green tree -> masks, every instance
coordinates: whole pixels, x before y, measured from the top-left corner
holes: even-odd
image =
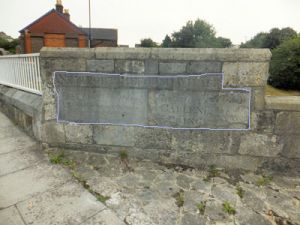
[[[285,41],[291,39],[292,39],[298,36],[296,31],[295,31],[291,28],[287,27],[287,28],[280,29],[276,28],[271,29],[270,32],[266,33],[261,32],[256,35],[250,40],[245,43],[242,43],[240,47],[243,48],[267,48],[274,49]]]
[[[188,21],[185,26],[184,26],[178,31],[173,33],[171,38],[167,35],[163,41],[162,47],[166,47],[191,48],[215,48],[230,47],[232,44],[230,40],[226,38],[220,37],[217,38],[215,28],[204,20],[197,19],[195,22],[191,21]]]
[[[295,31],[291,28],[287,27],[282,29],[281,30],[277,28],[273,28],[270,32],[266,37],[265,43],[264,43],[263,47],[266,48],[274,49],[275,48],[285,41],[297,37],[297,32]]]
[[[265,41],[266,43],[266,38],[268,34],[268,33],[261,32],[257,34],[252,38],[252,39],[246,42],[241,44],[240,47],[243,48],[263,48]]]
[[[182,27],[181,30],[172,34],[173,40],[173,46],[176,47],[188,48],[199,47],[214,47],[215,45],[215,34],[216,34],[215,30],[212,25],[208,24],[206,21],[198,19],[194,22],[192,21],[188,21],[185,26]]]
[[[11,42],[6,40],[6,39],[0,37],[0,48],[2,48],[12,53],[15,53],[16,47],[19,43],[19,40],[17,39],[15,39],[12,41]]]
[[[147,39],[142,39],[141,42],[141,47],[157,47],[158,46],[156,42],[155,42],[150,38],[145,38]]]
[[[168,48],[172,47],[172,40],[169,35],[166,35],[162,43],[161,47]]]
[[[228,48],[232,46],[232,43],[230,39],[222,37],[218,37],[217,39],[217,43],[219,43],[219,47],[224,48]]]
[[[300,37],[296,37],[298,38],[291,39],[284,42],[272,51],[272,59],[270,65],[270,76],[268,80],[268,83],[275,87],[279,88],[288,89],[295,89],[300,90]]]

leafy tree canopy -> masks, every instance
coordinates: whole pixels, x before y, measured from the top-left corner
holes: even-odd
[[[182,27],[179,31],[175,32],[170,36],[166,35],[165,39],[163,40],[162,47],[166,47],[189,48],[219,48],[230,47],[232,44],[230,40],[226,38],[220,37],[216,37],[216,33],[215,28],[204,20],[197,19],[195,22],[191,21],[188,21],[185,26]]]
[[[284,42],[272,51],[272,59],[270,65],[270,76],[268,80],[268,83],[275,87],[279,88],[288,89],[295,89],[300,90],[300,37],[296,37],[298,38],[291,39]]]
[[[268,34],[268,33],[261,32],[257,34],[253,37],[253,38],[245,43],[242,43],[240,47],[243,48],[263,48],[265,41],[266,43],[266,38]]]
[[[145,38],[147,39],[142,39],[141,42],[141,47],[157,47],[158,46],[156,42],[155,42],[150,38]]]
[[[0,37],[0,48],[2,48],[12,53],[16,53],[15,52],[16,47],[19,43],[18,39],[15,39],[12,41],[11,42],[5,39]]]
[[[291,28],[287,27],[287,28],[280,29],[276,28],[271,29],[269,33],[265,33],[261,32],[256,35],[250,40],[245,43],[242,43],[240,47],[243,48],[267,48],[274,49],[285,41],[297,37],[297,32],[295,31]]]
[[[170,36],[168,35],[166,35],[162,43],[161,47],[167,48],[172,47],[172,40]]]

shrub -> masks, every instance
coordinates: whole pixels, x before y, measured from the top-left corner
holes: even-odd
[[[300,90],[300,37],[292,39],[285,42],[278,46],[272,53],[273,54],[270,66],[270,76],[268,80],[268,83],[275,87],[285,89],[289,89]]]

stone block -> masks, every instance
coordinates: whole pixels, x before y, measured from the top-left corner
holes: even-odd
[[[271,111],[266,111],[252,112],[251,115],[251,130],[253,130],[256,132],[261,133],[265,133],[272,134],[274,130],[275,120],[276,115],[275,114],[274,112],[270,110]]]
[[[283,148],[283,144],[280,141],[279,137],[275,135],[270,134],[270,135],[261,134],[253,133],[247,133],[241,137],[241,142],[240,146],[239,153],[243,155],[258,156],[270,157],[274,157],[278,156],[281,152]]]
[[[146,59],[145,62],[145,74],[148,75],[157,75],[158,73],[158,60]]]
[[[185,74],[186,72],[186,65],[188,64],[181,62],[160,62],[159,65],[159,74],[171,75],[180,74]]]
[[[300,136],[299,134],[297,135],[285,135],[281,136],[282,142],[284,142],[284,149],[282,155],[287,158],[300,158]]]
[[[57,97],[55,92],[54,91],[54,87],[49,87],[45,86],[45,88],[43,90],[42,101],[44,105],[51,104],[55,104],[56,102],[56,97]]]
[[[265,108],[265,92],[264,88],[253,88],[251,89],[252,101],[251,99],[252,109],[255,110],[264,110]]]
[[[66,142],[65,137],[65,135],[64,124],[60,123],[52,122],[47,122],[42,125],[42,141],[51,144],[64,143]]]
[[[32,129],[34,137],[39,141],[43,140],[42,139],[42,115],[41,110],[37,112],[36,112],[33,118],[32,123]]]
[[[96,55],[96,59],[135,59],[142,60],[151,58],[151,49],[149,48],[125,48],[117,47],[119,48],[111,47],[102,47],[100,48],[96,48],[95,51]]]
[[[114,60],[87,60],[87,71],[96,72],[105,72],[110,73],[114,72]]]
[[[217,62],[211,61],[212,62],[202,61],[192,61],[187,64],[187,73],[190,74],[196,74],[213,73],[221,73],[222,71],[222,64],[221,62]]]
[[[56,48],[50,47],[52,48],[47,47],[43,47],[41,50],[40,55],[43,61],[43,58],[64,58],[68,59],[73,58],[80,58],[89,59],[95,57],[95,49],[83,48],[69,48],[71,47],[65,48]]]
[[[88,125],[82,125],[70,124],[66,124],[65,126],[66,142],[69,143],[91,144],[92,144],[93,140],[92,141],[93,131],[92,126]]]
[[[296,111],[300,112],[300,96],[265,96],[266,108],[267,109],[279,110],[290,111]]]
[[[122,74],[126,73],[131,74],[144,74],[145,72],[145,68],[144,61],[138,60],[115,60],[115,72],[118,73]]]
[[[52,104],[46,104],[48,105],[44,105],[43,109],[45,110],[43,110],[44,114],[44,120],[47,121],[51,120],[55,120],[57,119],[56,110],[56,105]]]
[[[192,152],[200,154],[203,153],[212,154],[217,153],[228,154],[232,154],[238,151],[240,140],[240,134],[236,132],[224,131],[219,132],[211,131],[183,131],[177,130],[179,131],[173,131],[172,140],[172,149],[178,151],[176,152],[185,151]]]
[[[177,151],[176,161],[173,161],[173,163],[177,163],[182,165],[186,165],[198,168],[205,169],[212,165],[216,165],[221,168],[231,169],[235,169],[238,168],[243,170],[256,171],[260,166],[264,159],[257,157],[242,155],[235,155],[215,154],[211,153],[207,154],[200,154],[196,152]]]
[[[262,87],[266,85],[268,74],[269,67],[269,63],[267,62],[225,62],[223,65],[222,71],[224,74],[224,86],[229,87],[247,87],[251,86],[258,87]]]
[[[143,128],[124,126],[118,126],[98,125],[94,125],[94,131],[93,138],[95,143],[100,145],[119,146],[132,147],[136,144],[135,143],[139,141],[138,138],[137,133],[141,132]]]
[[[177,77],[176,79],[172,79],[174,80],[174,90],[191,91],[205,92],[212,91],[222,91],[222,74],[202,74],[202,75],[190,77]]]
[[[75,72],[86,71],[86,59],[80,58],[61,58],[63,59],[58,58],[56,59],[47,59],[48,65],[46,65],[46,69],[50,69],[52,72],[59,71],[64,71]]]
[[[279,112],[276,117],[275,133],[278,134],[300,134],[300,112]]]
[[[172,131],[167,129],[146,128],[145,128],[138,133],[137,134],[138,138],[136,139],[139,140],[135,143],[135,147],[141,148],[144,149],[171,149]]]

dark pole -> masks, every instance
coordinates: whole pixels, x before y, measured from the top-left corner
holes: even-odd
[[[90,0],[89,1],[89,48],[91,48],[91,9]]]

